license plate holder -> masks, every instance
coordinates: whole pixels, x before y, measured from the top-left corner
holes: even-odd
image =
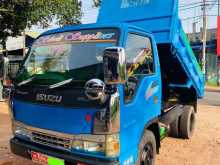
[[[31,158],[33,162],[38,164],[45,165],[65,165],[65,161],[62,159],[57,158],[53,157],[43,154],[33,151],[31,151]]]

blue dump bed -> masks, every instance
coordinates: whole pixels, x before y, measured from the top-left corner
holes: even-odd
[[[103,0],[102,3],[98,19],[98,23],[128,23],[135,26],[139,27],[147,31],[151,31],[154,35],[157,43],[161,66],[163,80],[167,87],[177,89],[189,88],[194,88],[196,92],[198,97],[203,97],[204,93],[204,78],[199,65],[190,46],[188,39],[186,35],[183,30],[181,22],[178,15],[178,0]]]

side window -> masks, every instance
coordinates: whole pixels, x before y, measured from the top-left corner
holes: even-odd
[[[127,61],[127,65],[126,65],[128,76],[128,80],[126,84],[125,91],[125,101],[127,102],[131,101],[133,97],[134,97],[141,79],[145,76],[150,75],[154,73],[154,64],[152,48],[151,40],[147,37],[134,34],[129,34],[127,40],[125,51],[126,51]]]

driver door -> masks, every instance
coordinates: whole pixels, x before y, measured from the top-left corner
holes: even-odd
[[[122,135],[121,137],[125,142],[128,136],[130,140],[131,145],[122,144],[122,150],[131,150],[126,146],[138,146],[135,144],[138,144],[142,134],[145,126],[160,115],[161,111],[161,81],[159,61],[155,45],[152,44],[152,38],[146,35],[137,33],[128,33],[125,46],[127,69],[128,80],[124,86],[124,102],[122,110],[121,121],[122,119],[123,123],[121,127]]]

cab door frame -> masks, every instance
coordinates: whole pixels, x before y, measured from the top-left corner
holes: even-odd
[[[125,94],[125,84],[123,87],[121,98],[122,105],[121,106],[121,131],[120,136],[121,140],[121,153],[120,162],[123,162],[130,158],[136,162],[138,155],[138,151],[139,143],[142,137],[143,132],[146,126],[154,120],[157,120],[161,113],[162,91],[161,89],[162,87],[159,59],[157,49],[156,43],[152,34],[132,27],[127,29],[124,36],[122,45],[126,49],[127,40],[129,33],[133,34],[138,35],[149,38],[151,42],[152,48],[154,67],[154,73],[151,75],[147,75],[141,80],[138,88],[136,94],[131,102],[127,103],[126,104],[124,96]],[[148,91],[150,94],[148,99],[150,100],[147,105],[146,95]],[[153,103],[154,99],[155,92],[151,89],[156,89],[156,93],[155,106],[155,107]]]

